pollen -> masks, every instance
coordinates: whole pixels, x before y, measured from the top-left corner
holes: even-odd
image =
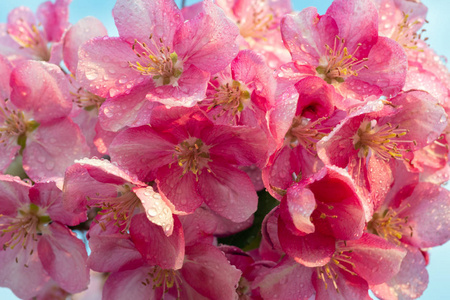
[[[103,221],[96,221],[102,228],[106,228],[108,222],[113,222],[115,226],[119,227],[121,233],[127,232],[130,226],[132,217],[136,209],[141,209],[142,204],[140,200],[132,190],[133,186],[129,184],[124,184],[118,188],[116,197],[103,198],[97,197],[87,197],[89,209],[91,206],[89,202],[93,202],[92,199],[96,202],[95,206],[100,207],[101,211],[97,214],[104,216]]]
[[[422,35],[427,30],[423,29],[418,33],[414,29],[421,23],[419,20],[411,21],[410,19],[410,15],[403,13],[403,18],[401,22],[396,26],[395,30],[392,35],[392,39],[396,41],[406,49],[417,50],[418,48],[418,44],[419,40],[422,40]],[[423,41],[427,41],[429,39],[424,37]]]
[[[343,271],[355,276],[358,275],[352,271],[355,265],[351,260],[352,259],[351,254],[352,250],[339,250],[334,253],[329,263],[324,266],[316,268],[318,277],[318,279],[323,281],[326,289],[327,289],[330,282],[336,291],[335,292],[340,293],[339,287],[337,281],[339,274],[338,270]]]
[[[214,117],[219,117],[228,112],[235,116],[244,110],[245,108],[250,102],[251,95],[248,87],[244,84],[234,80],[232,80],[231,83],[227,83],[218,87],[214,87],[215,92],[211,95],[204,101],[207,103],[211,103],[209,107],[208,106],[208,111],[214,108],[220,106],[223,111]]]
[[[319,119],[311,122],[310,120],[304,117],[298,116],[293,119],[292,124],[285,137],[285,141],[286,141],[292,149],[300,145],[310,153],[315,154],[316,150],[316,143],[328,134],[323,132],[324,128],[317,128],[324,119]]]
[[[325,59],[321,59],[322,62],[316,69],[318,76],[324,79],[327,83],[332,84],[341,83],[351,76],[358,76],[358,72],[364,69],[368,69],[367,65],[363,65],[369,58],[358,59],[355,56],[362,44],[358,44],[353,53],[349,53],[347,47],[345,47],[345,39],[336,36],[333,47],[326,45]]]
[[[50,52],[47,46],[47,42],[43,36],[40,32],[38,28],[39,24],[29,24],[22,19],[18,19],[16,23],[18,33],[14,32],[8,31],[8,33],[13,40],[22,48],[26,48],[30,49],[34,52],[37,57],[44,61],[49,61],[50,57]]]
[[[194,137],[190,137],[190,138],[182,142],[175,147],[174,157],[176,156],[178,166],[183,167],[183,175],[189,172],[192,172],[198,181],[198,175],[202,173],[202,169],[205,168],[208,172],[212,172],[208,167],[208,162],[211,162],[209,151],[209,146],[205,145],[200,139]]]
[[[144,42],[142,43],[136,40],[133,45],[132,48],[138,59],[135,63],[129,62],[128,63],[130,67],[143,75],[152,77],[156,86],[163,86],[165,85],[178,86],[178,80],[183,72],[183,64],[182,60],[179,60],[178,55],[169,47],[165,45],[162,38],[155,40],[151,34],[149,38],[150,43],[148,44]]]
[[[163,269],[158,266],[154,266],[152,271],[147,273],[148,276],[142,281],[141,280],[142,285],[146,286],[150,286],[154,289],[158,288],[162,288],[163,292],[163,298],[164,294],[174,287],[177,289],[177,295],[176,299],[180,299],[180,294],[181,286],[180,288],[181,279],[180,275],[176,270],[168,269]]]
[[[406,149],[398,149],[398,143],[414,143],[414,141],[409,141],[400,139],[409,132],[404,129],[400,129],[398,125],[394,126],[389,123],[379,126],[375,120],[364,120],[361,124],[356,134],[352,137],[354,148],[359,151],[357,155],[361,158],[368,157],[370,150],[380,158],[386,161],[390,160],[391,158],[398,159],[404,158],[402,152],[406,152],[410,150]]]
[[[400,217],[399,214],[406,208],[410,206],[406,205],[405,206],[397,210],[390,208],[386,209],[381,213],[374,213],[372,220],[368,224],[368,230],[393,243],[399,245],[402,243],[400,241],[405,233],[411,236],[413,235],[413,228],[408,225],[408,216],[404,217]]]
[[[0,119],[4,119],[3,124],[0,123],[0,143],[5,146],[9,145],[11,141],[15,141],[24,148],[25,147],[27,134],[35,130],[39,125],[36,121],[28,119],[22,111],[18,111],[8,108],[6,104],[2,107],[4,108],[0,107]]]

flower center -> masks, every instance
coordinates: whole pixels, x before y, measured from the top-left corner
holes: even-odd
[[[12,141],[10,140],[16,140],[18,144],[24,148],[26,144],[27,133],[34,131],[39,125],[36,121],[27,119],[22,111],[10,110],[5,104],[4,108],[0,107],[0,115],[4,120],[3,124],[0,124],[0,143],[6,146]]]
[[[38,57],[44,61],[48,61],[50,58],[50,52],[47,46],[47,42],[44,38],[40,33],[38,27],[34,24],[29,24],[22,19],[18,19],[14,25],[16,26],[14,31],[9,30],[8,33],[13,40],[22,48],[27,48],[31,49],[35,52]]]
[[[312,122],[308,119],[302,116],[298,116],[293,119],[292,125],[286,134],[285,139],[289,144],[290,148],[294,148],[300,145],[301,146],[311,153],[316,153],[316,143],[328,134],[319,131],[322,130],[315,127],[318,126],[323,119],[319,119]]]
[[[144,75],[152,77],[156,86],[170,85],[174,86],[178,86],[178,81],[183,71],[183,65],[182,61],[178,60],[178,55],[174,52],[171,51],[170,47],[166,46],[161,38],[157,41],[150,35],[149,39],[151,44],[142,43],[136,40],[132,47],[132,48],[139,60],[134,63],[128,62],[130,67]]]
[[[10,238],[3,245],[3,250],[13,249],[19,244],[25,251],[28,247],[30,257],[33,253],[35,244],[38,241],[37,236],[42,235],[42,231],[45,225],[51,222],[50,216],[45,215],[45,211],[40,209],[37,205],[33,204],[25,205],[18,211],[17,216],[13,217],[0,215],[0,237],[10,234]],[[18,262],[18,258],[16,256],[16,262]]]
[[[183,168],[183,175],[190,171],[195,175],[198,181],[198,174],[201,174],[203,168],[207,168],[208,172],[212,172],[207,166],[209,161],[211,161],[209,153],[209,147],[205,145],[200,139],[194,137],[190,137],[190,138],[182,142],[175,147],[175,151],[174,156],[177,156],[178,165]]]
[[[410,237],[413,235],[413,228],[407,225],[408,221],[408,216],[402,218],[398,216],[402,209],[396,211],[392,208],[388,208],[382,213],[374,213],[372,220],[368,224],[368,230],[384,238],[384,239],[396,244],[399,245],[401,244],[400,240],[405,232],[405,230],[409,230]]]
[[[216,88],[215,87],[215,92],[204,101],[212,104],[208,107],[208,111],[215,107],[220,106],[222,107],[222,112],[215,117],[221,117],[224,113],[229,112],[234,116],[243,111],[244,109],[250,101],[250,93],[246,85],[234,80],[232,80],[231,84],[227,83]]]
[[[396,26],[395,30],[392,35],[392,39],[396,41],[406,49],[418,50],[418,41],[422,39],[422,34],[426,29],[422,29],[419,33],[415,32],[415,27],[421,23],[419,20],[411,21],[409,19],[409,14],[402,13],[404,16],[401,22]],[[429,40],[428,38],[424,38],[423,41]]]
[[[367,65],[357,66],[369,60],[367,58],[359,59],[354,56],[362,44],[358,44],[353,54],[349,54],[347,47],[344,46],[346,40],[337,36],[336,35],[333,47],[326,45],[326,54],[325,61],[319,65],[316,69],[318,76],[324,79],[328,84],[341,83],[351,76],[358,76],[358,72],[363,69],[368,68]]]
[[[390,123],[380,126],[377,125],[375,120],[370,121],[364,120],[361,124],[356,134],[352,137],[355,150],[359,150],[358,155],[360,158],[367,157],[370,149],[386,162],[391,158],[400,159],[404,158],[401,151],[410,151],[407,149],[397,149],[398,142],[410,142],[412,141],[398,140],[402,136],[406,135],[408,131],[404,129],[399,129],[399,126],[393,127]]]
[[[352,257],[349,255],[353,250],[342,250],[340,251],[336,251],[333,255],[329,263],[321,267],[317,267],[317,272],[319,280],[322,280],[327,290],[330,281],[337,293],[340,293],[340,291],[336,281],[339,275],[336,268],[349,273],[356,276],[357,274],[350,269],[355,266],[353,262],[351,262]],[[347,252],[349,254],[344,254]]]
[[[152,271],[148,273],[148,277],[143,281],[140,282],[145,286],[152,286],[153,289],[159,288],[163,287],[163,295],[168,292],[171,288],[175,286],[178,294],[177,299],[180,299],[180,291],[179,293],[181,279],[180,276],[176,270],[168,269],[163,269],[158,266],[154,266]]]
[[[74,97],[73,102],[75,102],[76,103],[78,107],[83,108],[88,111],[90,111],[94,109],[99,109],[102,104],[105,100],[106,99],[91,93],[85,89],[81,87],[77,90],[77,92],[76,93],[72,92],[71,93]]]
[[[91,206],[100,207],[102,211],[97,214],[105,216],[98,224],[105,230],[107,225],[104,223],[114,222],[114,225],[120,228],[120,232],[123,233],[127,232],[130,226],[132,217],[136,208],[141,208],[141,201],[132,190],[132,186],[125,184],[119,188],[117,192],[117,197],[105,198],[95,198],[89,197],[87,198],[88,202],[92,202],[92,204],[87,204],[89,209]]]

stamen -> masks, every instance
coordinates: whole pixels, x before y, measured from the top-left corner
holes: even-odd
[[[403,12],[403,18],[401,22],[397,25],[393,34],[392,35],[392,39],[394,40],[404,47],[404,48],[414,50],[418,50],[418,43],[422,38],[422,34],[427,30],[422,29],[419,33],[415,32],[415,27],[421,23],[420,20],[410,21],[410,15]],[[428,38],[424,38],[423,41],[429,40]],[[423,51],[422,49],[418,51]]]
[[[194,137],[192,137],[180,143],[180,144],[175,147],[174,157],[176,156],[178,165],[183,168],[183,175],[190,171],[194,174],[198,181],[198,175],[201,174],[203,168],[206,168],[208,172],[212,172],[208,167],[208,162],[211,162],[209,151],[209,146],[205,145],[201,140]]]
[[[183,62],[178,59],[178,55],[174,52],[171,51],[170,47],[165,46],[164,42],[161,38],[156,42],[151,34],[149,38],[152,48],[144,42],[144,44],[136,40],[133,45],[132,48],[139,60],[134,63],[128,62],[129,66],[143,75],[152,76],[153,79],[156,86],[170,85],[174,86],[178,86],[178,80],[183,71]]]
[[[374,233],[395,244],[400,245],[401,243],[400,241],[404,234],[407,233],[411,236],[413,235],[413,228],[407,225],[408,223],[408,216],[402,218],[398,216],[404,210],[411,205],[405,205],[399,209],[387,208],[382,214],[378,213],[374,213],[372,220],[368,224],[368,230]]]
[[[365,68],[368,69],[368,65],[363,65],[356,68],[355,67],[369,60],[368,58],[358,59],[355,56],[362,44],[358,44],[356,48],[352,54],[349,53],[347,47],[344,46],[346,40],[336,35],[333,47],[332,49],[329,45],[325,45],[326,49],[326,61],[318,66],[316,69],[318,75],[330,84],[344,82],[349,76],[358,76],[358,72]]]
[[[163,269],[158,266],[154,266],[152,271],[147,273],[149,277],[145,278],[141,283],[145,286],[152,286],[153,289],[159,288],[163,287],[163,298],[165,293],[169,292],[170,289],[174,287],[177,289],[177,298],[175,299],[180,299],[181,295],[180,291],[181,289],[181,284],[182,278],[176,270],[168,269]]]
[[[77,90],[77,92],[76,93],[72,92],[71,93],[74,97],[73,102],[75,102],[76,103],[78,107],[83,108],[88,111],[90,111],[94,109],[99,109],[101,105],[105,100],[106,99],[91,93],[85,89],[81,87]]]
[[[377,156],[386,161],[390,160],[391,158],[398,159],[403,159],[402,151],[405,152],[409,152],[409,149],[399,149],[397,143],[414,143],[414,141],[404,140],[398,140],[409,132],[404,129],[400,129],[398,125],[394,127],[389,123],[379,126],[377,125],[375,120],[370,121],[368,120],[364,120],[358,130],[356,134],[352,137],[355,150],[359,150],[358,155],[360,158],[364,158],[368,156],[370,150],[372,150]]]
[[[50,52],[47,46],[47,42],[41,34],[38,28],[35,24],[29,24],[22,19],[17,20],[15,25],[19,27],[16,29],[20,32],[17,35],[10,31],[7,32],[13,40],[22,48],[27,48],[31,49],[35,52],[36,56],[44,61],[48,61],[50,58]]]
[[[312,122],[308,119],[300,116],[296,116],[293,120],[292,124],[285,137],[285,141],[286,141],[292,149],[300,145],[305,149],[312,154],[316,155],[316,143],[328,134],[321,132],[328,129],[326,128],[316,128],[325,118],[318,119]]]
[[[4,104],[3,109],[0,105],[0,114],[4,120],[3,124],[0,124],[0,144],[6,146],[10,144],[12,139],[24,148],[25,146],[27,133],[34,131],[40,124],[33,120],[27,120],[25,114],[21,111],[11,110]],[[5,103],[8,101],[5,99]]]
[[[222,106],[222,111],[217,115],[213,117],[215,118],[219,117],[228,112],[229,112],[234,116],[243,111],[250,101],[250,92],[247,86],[237,81],[233,80],[231,83],[227,83],[222,85],[217,88],[213,86],[215,90],[215,92],[207,97],[204,101],[204,103],[211,103],[207,110],[209,111],[214,108],[218,106]]]
[[[261,0],[257,1],[252,1],[249,10],[252,11],[252,16],[249,18],[242,19],[237,22],[240,30],[240,34],[245,38],[249,38],[264,39],[267,31],[273,25],[276,13],[267,3],[265,0]]]
[[[324,266],[316,268],[318,276],[318,278],[322,280],[327,290],[328,286],[327,280],[330,280],[332,282],[333,286],[337,293],[341,293],[338,286],[337,281],[339,275],[337,269],[341,270],[350,274],[354,276],[358,275],[352,270],[356,265],[350,260],[352,259],[351,254],[352,250],[341,249],[341,250],[335,252],[331,258],[330,262]]]

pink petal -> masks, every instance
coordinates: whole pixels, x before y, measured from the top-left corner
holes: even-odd
[[[14,177],[9,175],[0,174],[0,214],[15,217],[19,208],[23,205],[30,203],[29,194],[30,184],[23,181],[18,177]]]
[[[23,110],[31,112],[33,119],[40,123],[45,123],[53,121],[55,119],[67,116],[70,112],[72,107],[71,94],[70,96],[68,81],[59,67],[55,65],[43,62],[31,61],[25,61],[17,66],[13,71],[11,75],[11,85],[12,89],[11,96],[11,100],[14,105]]]
[[[0,99],[4,100],[5,99],[9,99],[11,91],[10,84],[10,76],[13,68],[9,61],[4,57],[0,55],[0,72],[2,75],[0,78]]]
[[[369,69],[362,69],[357,76],[358,79],[368,83],[379,87],[383,91],[383,95],[390,97],[389,96],[398,94],[402,89],[405,83],[408,66],[407,57],[403,48],[396,42],[386,37],[379,37],[377,43],[372,48],[370,52],[366,64]]]
[[[256,278],[252,285],[253,288],[258,288],[263,299],[290,299],[307,300],[315,293],[311,282],[312,274],[314,269],[303,266],[290,259],[286,256],[278,265],[268,271],[263,273]]]
[[[319,17],[317,9],[313,7],[309,7],[294,15],[286,15],[281,22],[281,31],[283,40],[286,47],[292,55],[292,60],[299,65],[309,65],[314,67],[318,66],[320,57],[324,55],[326,51],[325,44],[332,45],[334,44],[335,37],[339,32],[335,20],[326,15]]]
[[[368,290],[369,288],[367,282],[359,276],[355,276],[345,271],[341,271],[337,267],[333,269],[336,271],[336,276],[332,278],[336,283],[338,290],[334,287],[332,279],[329,279],[325,274],[326,285],[316,270],[312,277],[312,282],[316,291],[316,300],[326,300],[330,299],[337,300],[343,300],[352,299],[367,300],[372,299],[368,294]]]
[[[76,237],[74,233],[67,228],[56,222],[52,222],[48,227],[50,234],[44,234],[41,238],[38,244],[38,249],[39,257],[45,269],[48,273],[62,288],[70,293],[75,293],[86,289],[89,282],[89,270],[86,265],[87,259],[86,249],[84,243]]]
[[[174,34],[176,30],[184,21],[181,12],[173,0],[160,1],[144,0],[131,1],[129,0],[118,0],[115,5],[113,11],[113,15],[115,19],[115,23],[121,37],[132,43],[136,39],[141,42],[146,42],[151,33],[156,40],[162,38],[166,46],[171,47]]]
[[[56,0],[55,3],[48,1],[43,3],[39,6],[36,14],[38,19],[44,28],[47,36],[47,41],[60,41],[66,29],[70,23],[68,22],[69,14],[69,5],[72,0]]]
[[[76,74],[76,70],[78,62],[78,51],[81,45],[85,42],[95,37],[105,36],[107,35],[107,31],[101,21],[94,17],[89,16],[82,19],[75,24],[69,29],[65,35],[64,40],[64,49],[63,47],[64,62],[65,64],[72,74]]]
[[[206,91],[208,82],[210,77],[208,73],[201,70],[194,65],[193,65],[183,71],[183,72],[177,82],[177,86],[167,85],[161,86],[149,91],[147,98],[151,101],[157,101],[163,104],[168,108],[178,106],[192,107],[205,98]]]
[[[77,225],[86,220],[86,215],[83,213],[73,213],[67,210],[63,207],[62,198],[62,191],[56,186],[55,182],[38,182],[31,188],[29,194],[31,202],[43,209],[45,209],[48,215],[52,220],[52,221],[56,221],[66,225],[73,226]]]
[[[237,55],[238,49],[237,43],[235,42],[236,38],[239,34],[239,29],[232,21],[226,18],[222,10],[211,1],[203,1],[203,11],[192,19],[185,22],[176,34],[174,38],[174,51],[189,64],[193,64],[200,69],[208,72],[214,74],[224,69],[233,59]]]
[[[157,179],[158,188],[165,197],[174,207],[174,212],[180,214],[186,214],[193,213],[203,202],[203,197],[201,197],[197,190],[197,185],[196,176],[191,172],[183,174],[183,168],[174,163],[170,166],[164,166],[158,169],[156,177]]]
[[[117,163],[127,170],[135,174],[140,178],[144,180],[149,177],[152,171],[162,166],[167,165],[174,161],[172,155],[175,145],[168,141],[154,130],[148,126],[142,126],[135,128],[131,128],[119,133],[110,146],[110,153],[112,161]]]
[[[100,272],[115,272],[126,269],[132,269],[140,266],[143,264],[143,260],[142,256],[136,248],[134,244],[131,240],[128,235],[118,233],[120,234],[96,235],[90,235],[89,244],[91,251],[87,262],[89,267],[94,270]]]
[[[134,216],[131,222],[130,233],[132,240],[145,260],[150,265],[157,265],[164,269],[172,269],[174,270],[182,268],[185,249],[183,230],[180,221],[176,218],[174,218],[174,228],[171,236],[167,237],[161,227],[152,223],[148,220],[146,215],[142,213]]]
[[[147,219],[153,223],[160,226],[168,237],[171,235],[173,231],[174,222],[171,209],[161,196],[161,195],[153,191],[153,187],[148,187],[144,188],[138,188],[133,190],[141,201],[147,216]]]
[[[376,7],[371,1],[359,0],[335,0],[328,9],[326,13],[327,16],[331,16],[335,21],[339,30],[338,36],[345,39],[345,46],[349,49],[349,53],[353,53],[354,49],[356,49],[358,43],[362,44],[355,56],[359,58],[367,57],[367,54],[375,43],[377,42],[378,34],[378,15]],[[355,12],[359,12],[356,15]],[[331,46],[333,44],[327,44]]]
[[[288,189],[285,200],[282,200],[280,207],[280,212],[285,224],[290,230],[294,234],[303,236],[310,233],[314,233],[315,229],[314,225],[310,219],[312,214],[316,207],[316,203],[314,195],[309,189],[298,185],[296,185]]]
[[[110,300],[120,300],[124,299],[143,300],[155,300],[160,299],[155,295],[156,291],[150,286],[141,284],[148,278],[150,281],[149,275],[153,270],[153,268],[146,265],[132,270],[123,271],[111,274],[106,281],[103,290],[102,298]]]
[[[402,260],[406,256],[406,251],[402,248],[396,246],[387,241],[382,238],[372,234],[365,233],[360,239],[356,240],[347,241],[345,247],[342,241],[338,247],[338,251],[349,249],[353,251],[350,254],[352,263],[354,263],[353,270],[370,284],[379,284],[388,280],[398,273]]]
[[[10,288],[17,297],[24,299],[30,299],[36,295],[38,291],[50,278],[44,269],[41,261],[38,256],[38,252],[34,248],[34,252],[31,256],[30,253],[31,249],[27,251],[25,250],[20,245],[12,249],[8,248],[5,250],[0,251],[0,263],[1,267],[0,272],[0,286]],[[0,238],[0,244],[3,245],[5,241],[12,237],[8,234]]]
[[[428,285],[429,278],[428,273],[425,267],[426,263],[422,253],[417,249],[413,247],[407,247],[407,253],[402,262],[399,272],[387,282],[377,285],[371,285],[371,289],[378,298],[383,299],[392,299],[396,300],[405,299],[415,299],[420,297]]]
[[[337,97],[333,87],[320,78],[314,76],[310,76],[296,83],[295,86],[299,94],[299,98],[295,116],[299,115],[304,116],[313,120],[318,118],[330,116],[334,111],[334,98]]]
[[[50,124],[41,124],[32,136],[27,140],[27,144],[23,153],[23,166],[28,175],[34,180],[43,180],[53,178],[58,178],[63,177],[66,168],[72,164],[75,160],[89,155],[89,150],[78,126],[66,117]]]
[[[412,226],[412,236],[409,234],[410,230],[406,227],[402,240],[417,247],[422,248],[434,247],[446,243],[450,238],[450,207],[450,192],[446,189],[430,183],[421,182],[415,187],[412,195],[403,201],[399,209],[399,218],[405,218],[406,216],[408,221],[407,226]]]
[[[209,299],[233,299],[236,294],[236,288],[241,277],[241,272],[229,263],[223,252],[222,252],[214,246],[206,244],[198,244],[186,248],[186,260],[180,272],[183,276],[185,281],[199,293]]]
[[[149,77],[144,76],[129,66],[129,61],[136,62],[136,56],[132,50],[132,45],[121,38],[113,37],[99,37],[88,41],[81,46],[78,53],[79,60],[76,77],[80,84],[94,94],[105,98],[111,97],[130,92],[133,87],[141,84],[146,85],[150,90],[153,86],[153,80]]]
[[[234,222],[242,222],[246,220],[256,211],[258,199],[256,192],[252,183],[247,174],[235,168],[219,164],[211,163],[210,168],[212,172],[204,172],[199,176],[198,189],[200,195],[204,198],[207,205],[215,212],[224,217],[229,219]]]
[[[292,119],[294,118],[299,96],[297,90],[293,86],[284,89],[282,93],[278,93],[275,100],[275,104],[273,108],[270,112],[270,116],[269,121],[270,129],[273,136],[279,143],[283,142],[286,133],[289,129],[292,123]]]
[[[282,218],[278,218],[278,236],[282,247],[285,252],[297,262],[308,267],[316,267],[325,265],[329,262],[335,250],[335,241],[334,237],[323,235],[317,232],[303,236],[296,236],[290,232]]]
[[[160,104],[149,101],[145,98],[148,92],[148,87],[140,86],[133,89],[133,93],[118,96],[113,98],[109,98],[101,105],[99,115],[99,121],[103,129],[116,132],[126,127],[136,127],[148,124],[150,122],[150,118],[153,108]]]

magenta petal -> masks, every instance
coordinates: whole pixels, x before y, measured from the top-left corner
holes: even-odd
[[[200,194],[204,198],[207,205],[218,214],[235,222],[242,222],[246,220],[256,211],[258,199],[256,192],[252,183],[247,174],[233,167],[217,164],[210,164],[211,173],[207,172],[203,172],[199,177],[198,188]]]
[[[278,218],[278,236],[282,247],[285,252],[297,262],[308,267],[312,267],[323,266],[329,262],[335,250],[335,241],[334,237],[323,235],[317,232],[303,236],[296,236],[290,232],[282,218]]]
[[[11,75],[11,88],[12,86],[11,99],[12,103],[22,110],[30,112],[34,120],[40,123],[46,123],[52,121],[57,118],[65,117],[69,114],[72,108],[72,104],[68,81],[59,67],[55,65],[43,62],[33,61],[25,61],[17,66],[13,71]]]
[[[150,222],[145,214],[142,213],[134,216],[131,222],[130,233],[132,240],[143,257],[149,265],[157,265],[164,269],[172,269],[174,270],[182,268],[185,249],[185,244],[182,226],[178,218],[174,218],[174,227],[172,235],[168,237],[166,235],[161,227]]]
[[[173,0],[158,1],[148,0],[118,0],[115,5],[113,11],[113,15],[115,19],[115,23],[121,37],[132,43],[136,39],[142,42],[147,41],[151,33],[156,40],[162,38],[166,46],[171,47],[173,36],[176,30],[184,21],[181,12]]]
[[[106,300],[121,300],[125,299],[142,300],[155,300],[160,299],[155,295],[156,291],[151,286],[147,286],[142,284],[149,277],[149,273],[153,272],[153,267],[143,266],[132,270],[123,271],[111,274],[106,281],[103,290],[102,299]]]
[[[84,243],[76,237],[74,233],[64,226],[57,222],[53,222],[48,227],[50,234],[44,234],[41,238],[38,244],[38,252],[44,268],[48,273],[62,288],[70,293],[75,293],[86,289],[89,282],[89,270],[87,267],[87,253]]]
[[[75,24],[69,29],[65,35],[64,39],[63,50],[64,62],[67,67],[72,74],[76,74],[76,72],[78,61],[78,51],[80,46],[85,42],[92,38],[96,37],[105,36],[107,35],[107,31],[101,21],[94,17],[89,16],[82,19]]]
[[[239,33],[238,27],[230,20],[225,16],[223,11],[217,5],[210,1],[203,1],[203,12],[199,13],[196,17],[184,23],[174,38],[174,49],[177,54],[185,60],[187,64],[192,64],[204,71],[214,74],[222,70],[229,65],[238,52],[238,46],[235,40]]]
[[[408,221],[407,226],[411,226],[412,230],[412,236],[410,230],[406,228],[402,240],[412,245],[422,248],[434,247],[446,243],[450,238],[450,192],[446,189],[430,183],[420,182],[415,188],[411,196],[404,200],[399,207],[399,218],[407,218]]]
[[[366,64],[369,69],[362,69],[359,73],[357,78],[372,85],[378,86],[383,91],[383,95],[389,96],[398,94],[402,89],[405,83],[408,66],[407,57],[403,48],[396,42],[386,37],[379,37],[377,43],[372,48],[369,54]]]
[[[183,267],[180,271],[187,283],[199,293],[209,299],[225,300],[234,298],[236,294],[236,288],[241,277],[241,271],[237,269],[229,263],[223,252],[212,245],[204,244],[198,244],[186,248],[186,260]]]
[[[146,213],[148,220],[157,225],[161,226],[161,227],[167,236],[171,235],[173,231],[174,221],[171,209],[159,193],[154,192],[152,187],[148,187],[144,188],[136,188],[132,190],[138,197],[140,199]]]
[[[33,136],[27,140],[27,144],[23,153],[23,165],[24,169],[33,180],[47,180],[51,178],[62,178],[67,167],[73,164],[74,160],[89,156],[89,150],[78,126],[66,117],[51,124],[44,125],[40,125]]]
[[[158,169],[156,177],[159,190],[170,202],[174,207],[175,213],[184,214],[192,213],[203,203],[203,199],[199,194],[197,190],[197,183],[195,175],[191,172],[183,174],[183,169],[174,163],[172,166],[164,166]]]
[[[343,242],[340,243],[342,247],[338,247],[338,251],[347,249],[352,251],[350,255],[352,263],[354,263],[353,270],[370,284],[379,284],[385,282],[395,275],[399,271],[402,260],[406,254],[406,250],[400,247],[394,245],[380,237],[372,234],[365,233],[360,239],[356,240],[347,241],[345,247]]]
[[[80,84],[91,92],[102,97],[112,97],[129,92],[135,86],[142,84],[148,85],[149,89],[154,86],[151,77],[145,77],[129,66],[129,61],[136,62],[136,56],[132,50],[132,45],[120,38],[114,37],[99,37],[91,40],[83,44],[78,51],[79,60],[76,77]]]
[[[407,253],[402,262],[399,272],[387,282],[377,285],[372,285],[371,288],[375,295],[381,299],[393,299],[397,300],[404,299],[415,299],[421,296],[428,285],[429,277],[426,268],[426,263],[423,254],[416,247],[406,247]]]
[[[305,300],[310,299],[314,292],[311,280],[312,278],[313,268],[309,268],[301,265],[292,260],[287,257],[285,257],[278,265],[266,272],[256,277],[256,278],[252,285],[253,288],[258,288],[263,299],[290,299]]]
[[[295,86],[299,94],[299,99],[295,115],[299,115],[314,119],[330,116],[334,110],[334,100],[336,96],[333,86],[326,83],[323,79],[314,76],[310,76],[296,83]]]

